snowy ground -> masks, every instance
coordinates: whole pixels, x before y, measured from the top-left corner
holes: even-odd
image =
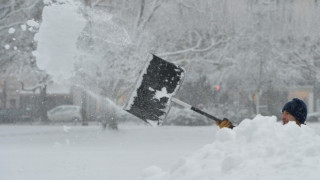
[[[246,120],[233,130],[226,129],[218,130],[216,126],[206,127],[181,127],[175,126],[149,127],[141,125],[123,124],[119,126],[119,131],[103,130],[96,124],[85,127],[81,126],[68,126],[58,125],[54,126],[0,125],[0,157],[1,161],[0,168],[0,180],[33,180],[37,179],[54,180],[86,180],[91,179],[98,180],[157,179],[270,179],[298,179],[302,177],[307,180],[318,180],[320,176],[320,153],[319,146],[320,124],[311,124],[307,127],[298,128],[293,124],[283,126],[272,117],[258,117],[252,120]]]
[[[217,127],[149,127],[141,125],[119,125],[119,131],[102,130],[98,125],[94,124],[86,127],[80,126],[54,126],[0,125],[0,158],[2,163],[0,165],[0,180],[33,180],[37,179],[54,180],[86,180],[91,179],[118,180],[137,179],[140,175],[142,170],[150,166],[158,166],[167,171],[180,157],[189,155],[196,150],[213,141]]]

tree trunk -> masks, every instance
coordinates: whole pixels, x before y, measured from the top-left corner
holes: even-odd
[[[6,108],[7,96],[6,89],[7,91],[6,81],[4,81],[3,90],[2,96],[2,100],[3,106],[1,107],[5,109]]]
[[[82,125],[84,126],[88,125],[87,110],[87,95],[85,91],[83,89],[82,92],[82,100],[81,109],[82,121]]]
[[[47,85],[44,85],[44,86],[40,88],[40,116],[41,122],[46,123],[50,122],[49,121],[47,114],[47,109],[48,111],[47,104],[47,94],[46,96]]]

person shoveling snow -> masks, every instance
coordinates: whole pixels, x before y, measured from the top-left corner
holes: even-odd
[[[171,106],[171,101],[172,101],[186,108],[203,115],[215,121],[220,128],[226,127],[232,129],[234,126],[231,121],[226,118],[220,119],[205,112],[198,108],[192,106],[174,97],[177,93],[183,81],[185,72],[183,68],[154,55],[149,55],[146,64],[139,77],[136,84],[136,87],[124,108],[128,112],[136,116],[146,122],[155,125],[161,124],[168,114]],[[286,104],[285,105],[282,110],[282,117],[283,125],[291,121],[295,121],[299,125],[304,124],[307,114],[307,108],[305,103],[302,100],[295,98]]]
[[[295,122],[298,126],[301,126],[301,124],[305,124],[306,119],[307,115],[307,107],[305,103],[301,100],[297,98],[293,98],[292,100],[286,103],[282,109],[282,114],[281,119],[284,125],[291,121]],[[220,128],[224,128],[224,127],[233,129],[232,128],[234,127],[231,121],[226,118],[225,118],[221,121],[216,121],[216,123]]]
[[[320,179],[319,171],[320,167],[320,137],[312,129],[305,125],[305,121],[307,114],[307,108],[305,104],[302,100],[296,98],[285,104],[282,110],[282,124],[278,123],[276,116],[268,117],[257,115],[253,120],[245,119],[238,126],[234,126],[229,120],[225,118],[221,120],[179,100],[174,97],[182,83],[184,72],[182,68],[153,55],[148,61],[144,70],[137,81],[136,88],[124,109],[146,122],[157,122],[157,124],[167,117],[170,107],[171,101],[201,114],[215,121],[220,128],[217,132],[215,141],[196,152],[189,157],[181,158],[171,170],[165,171],[156,166],[151,166],[143,171],[140,178],[143,180],[188,180],[201,179],[210,180],[218,179],[231,180],[237,179],[244,180],[254,180],[252,179],[265,180],[276,179],[281,180],[285,179],[296,180],[305,179],[312,180],[316,180]]]

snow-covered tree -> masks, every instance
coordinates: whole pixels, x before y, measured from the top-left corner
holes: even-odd
[[[47,121],[46,112],[47,112],[46,105],[46,84],[49,77],[46,72],[42,71],[37,67],[36,60],[32,53],[36,48],[36,44],[33,39],[39,25],[38,23],[41,19],[41,15],[43,6],[43,2],[40,0],[34,0],[28,1],[16,0],[14,1],[2,1],[0,11],[0,51],[1,55],[0,64],[0,81],[6,83],[9,81],[13,81],[19,84],[20,89],[17,90],[35,91],[40,89],[40,100],[42,105],[40,107],[40,116],[42,121]],[[6,92],[6,88],[1,89],[5,95]],[[6,101],[5,96],[3,96],[4,106]]]
[[[33,59],[31,53],[35,48],[36,46],[33,41],[33,34],[35,33],[32,26],[33,19],[40,19],[43,6],[41,0],[32,0],[28,1],[18,0],[13,1],[1,1],[0,14],[0,50],[1,56],[0,63],[1,73],[4,74],[6,73],[2,70],[9,66],[4,65],[24,63],[24,61],[29,61],[29,63],[33,63],[34,57]],[[20,69],[15,67],[14,69],[18,70]]]
[[[87,73],[91,72],[98,72],[100,78],[109,86],[119,80],[130,84],[134,82],[131,77],[135,77],[144,60],[145,53],[153,52],[168,60],[183,66],[187,71],[185,82],[197,82],[204,77],[213,89],[218,84],[222,86],[222,93],[234,92],[247,99],[253,107],[251,111],[255,112],[253,95],[266,93],[272,91],[284,91],[293,86],[312,83],[319,80],[319,36],[316,32],[320,30],[318,1],[277,1],[273,0],[207,1],[143,1],[136,2],[126,1],[112,1],[106,7],[107,1],[100,1],[90,8],[91,14],[91,37],[95,39],[91,51],[86,51],[86,55],[99,60],[94,63],[100,65],[91,65],[92,69],[86,69]],[[221,102],[232,104],[239,99],[229,95],[224,97],[230,99],[226,101],[220,98]],[[116,32],[119,33],[116,40],[107,36]],[[101,15],[101,10],[109,9],[107,14]],[[208,96],[214,96],[214,92],[207,91]],[[247,108],[248,104],[244,104],[243,108]]]
[[[148,53],[154,53],[185,68],[187,72],[180,96],[187,97],[188,103],[195,104],[204,101],[209,105],[217,106],[223,104],[225,109],[231,109],[238,108],[237,113],[244,109],[250,109],[248,114],[252,114],[258,111],[254,103],[257,95],[263,99],[274,99],[289,88],[298,85],[314,85],[319,81],[320,75],[320,35],[319,6],[318,1],[310,0],[301,1],[295,0],[288,1],[268,0],[207,0],[203,1],[187,0],[177,0],[169,1],[163,0],[139,1],[117,0],[83,0],[83,6],[79,8],[87,22],[77,41],[78,52],[75,56],[76,60],[74,67],[74,83],[93,92],[103,95],[116,100],[133,85],[144,63]],[[1,47],[1,68],[15,73],[27,64],[34,62],[31,54],[36,45],[31,41],[34,31],[29,31],[30,25],[24,25],[27,19],[40,19],[38,14],[33,14],[42,10],[42,3],[36,0],[25,2],[17,0],[11,3],[5,1],[1,9],[0,25]],[[194,98],[193,94],[199,94],[202,90],[201,100]],[[220,92],[214,91],[216,84],[221,86]],[[12,70],[5,68],[4,64],[12,64]],[[21,19],[19,13],[29,14]],[[212,104],[208,101],[208,97],[212,97]],[[197,92],[189,90],[196,87]]]

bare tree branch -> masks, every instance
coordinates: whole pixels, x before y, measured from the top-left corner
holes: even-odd
[[[159,9],[161,5],[160,0],[154,0],[152,4],[151,8],[147,8],[150,9],[150,12],[147,16],[145,13],[146,7],[146,2],[145,0],[141,0],[141,4],[140,9],[137,20],[136,25],[137,28],[143,30],[150,21],[155,14],[155,12]]]
[[[212,38],[210,45],[204,48],[200,49],[198,48],[199,46],[199,40],[198,43],[196,45],[190,48],[179,50],[171,52],[162,53],[158,53],[159,56],[169,56],[181,54],[187,53],[191,52],[196,53],[206,52],[217,46],[221,45],[222,44],[227,42],[225,41],[221,41],[217,43],[216,44]]]

